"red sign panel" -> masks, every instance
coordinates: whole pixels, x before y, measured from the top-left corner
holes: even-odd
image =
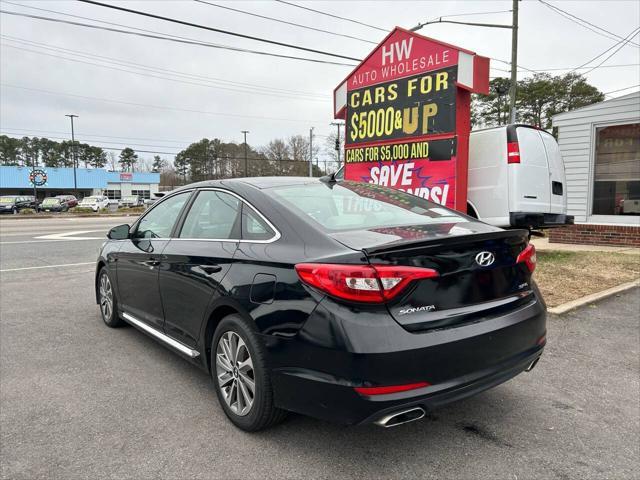
[[[488,60],[473,53],[402,29],[396,28],[335,90],[335,106],[336,118],[344,118],[346,123],[345,162],[345,178],[385,186],[397,188],[458,210],[466,211],[466,204],[470,95],[471,91],[488,93]]]
[[[123,182],[131,182],[133,179],[133,174],[131,173],[120,172],[120,181]]]

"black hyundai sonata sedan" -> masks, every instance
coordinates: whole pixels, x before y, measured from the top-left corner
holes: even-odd
[[[428,409],[475,394],[533,368],[545,346],[545,305],[531,277],[536,263],[535,248],[528,243],[528,231],[505,231],[417,197],[385,187],[327,179],[281,177],[225,180],[192,184],[166,195],[131,226],[124,225],[112,228],[98,258],[96,276],[96,296],[105,324],[113,328],[128,322],[212,375],[219,402],[230,420],[240,428],[252,432],[275,424],[289,411],[346,424],[375,423],[389,427],[421,418]]]

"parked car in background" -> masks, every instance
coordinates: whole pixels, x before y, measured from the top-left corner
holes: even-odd
[[[158,193],[153,193],[150,199],[145,199],[144,201],[144,205],[148,208],[156,202],[162,198],[162,197],[171,192],[156,192]]]
[[[64,212],[78,205],[78,202],[75,196],[71,195],[59,195],[54,197],[48,197],[44,199],[40,206],[40,210],[48,212],[48,211],[55,212]]]
[[[109,199],[105,196],[90,196],[82,199],[78,206],[82,208],[90,208],[96,212],[104,208],[108,208],[109,203]]]
[[[124,208],[130,208],[134,207],[143,206],[144,204],[142,200],[139,196],[135,195],[128,195],[130,196],[125,196],[120,199],[117,206]]]
[[[38,203],[34,196],[14,195],[4,195],[0,197],[0,213],[5,213],[16,214],[25,209],[32,209],[36,211],[38,210]]]
[[[156,203],[132,225],[114,226],[102,247],[96,264],[95,295],[104,323],[111,328],[129,323],[211,374],[220,404],[230,421],[243,430],[254,431],[275,424],[289,411],[346,424],[376,423],[386,428],[422,418],[429,409],[481,392],[533,368],[544,350],[546,339],[546,307],[532,278],[537,258],[527,230],[503,230],[421,198],[385,187],[348,181],[337,182],[297,177],[264,177],[196,183],[175,190]]]

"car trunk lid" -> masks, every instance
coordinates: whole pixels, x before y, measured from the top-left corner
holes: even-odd
[[[411,240],[384,245],[368,247],[363,249],[372,264],[399,265],[434,269],[440,273],[438,277],[413,281],[406,290],[387,304],[387,308],[395,320],[410,331],[417,331],[449,327],[478,320],[484,317],[513,309],[532,300],[531,273],[525,263],[517,263],[518,256],[528,245],[528,232],[521,230],[503,231],[499,230],[453,236]]]

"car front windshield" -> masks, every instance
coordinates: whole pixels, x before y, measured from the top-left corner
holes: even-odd
[[[394,189],[369,184],[344,181],[333,185],[320,183],[271,188],[274,198],[285,207],[298,215],[310,218],[327,231],[341,231],[378,228],[382,227],[467,222],[467,218],[454,211],[416,196]]]
[[[4,196],[6,197],[0,197],[0,203],[14,203],[15,201],[15,197],[10,197]]]
[[[45,205],[55,205],[60,203],[60,199],[56,198],[47,198],[43,200],[42,204]]]
[[[85,197],[82,201],[81,203],[97,203],[98,199],[98,197]]]

